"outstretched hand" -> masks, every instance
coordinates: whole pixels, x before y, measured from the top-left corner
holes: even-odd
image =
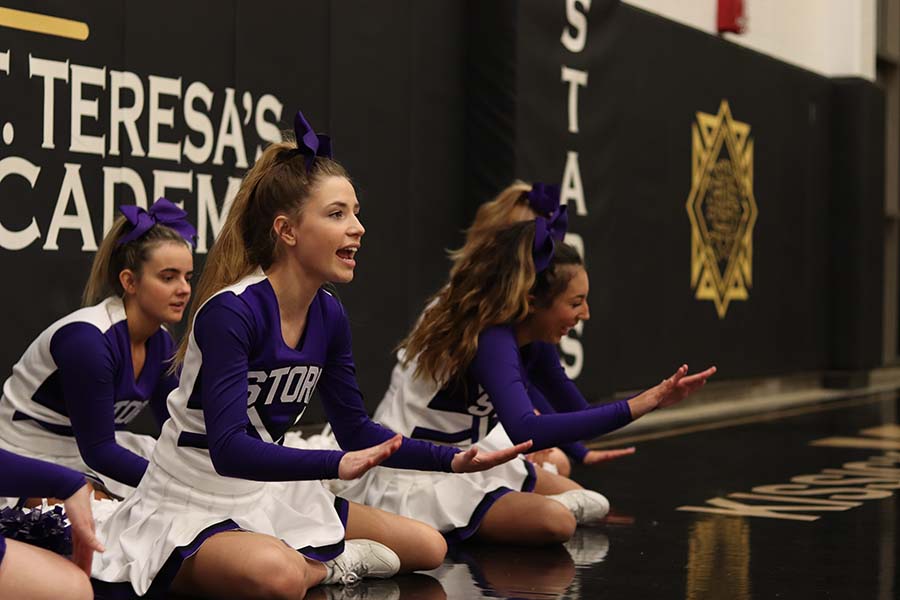
[[[339,463],[339,479],[346,480],[359,478],[369,470],[386,460],[400,448],[403,437],[398,434],[393,437],[377,445],[361,450],[346,452]]]
[[[665,379],[659,384],[628,400],[628,405],[634,420],[656,409],[668,407],[681,401],[705,384],[708,378],[715,374],[717,369],[713,366],[701,372],[688,376],[688,366],[684,363],[673,375]]]
[[[73,553],[72,561],[90,577],[93,556],[93,552],[102,552],[106,550],[95,535],[95,523],[92,515],[91,502],[92,488],[89,484],[85,484],[72,495],[64,501],[65,511],[71,525]]]
[[[675,404],[683,400],[689,395],[703,386],[706,382],[717,370],[715,366],[709,367],[704,371],[688,376],[688,365],[683,364],[673,375],[665,379],[661,383],[647,391],[656,402],[656,408],[664,408]]]
[[[636,450],[636,448],[632,446],[627,448],[606,450],[590,450],[584,457],[582,463],[585,465],[594,465],[614,460],[618,458],[634,454]]]
[[[486,470],[509,461],[528,451],[532,445],[533,441],[529,440],[512,447],[496,451],[489,452],[481,451],[477,446],[473,446],[467,450],[456,454],[453,459],[451,465],[452,471],[456,473],[466,473]]]

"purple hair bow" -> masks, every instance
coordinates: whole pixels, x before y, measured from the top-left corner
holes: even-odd
[[[548,267],[552,259],[556,243],[564,240],[568,223],[567,206],[563,205],[556,208],[549,217],[537,216],[533,249],[533,256],[536,272],[541,272]]]
[[[316,134],[299,109],[294,119],[294,129],[298,147],[298,151],[306,157],[306,168],[308,172],[312,167],[316,157],[332,158],[332,149],[330,136],[322,134]]]
[[[122,245],[139,238],[157,224],[168,227],[176,231],[189,243],[195,247],[197,232],[187,219],[187,213],[169,200],[161,197],[146,210],[135,205],[121,205],[120,210],[133,227],[131,231],[124,235],[118,240],[117,245]]]
[[[560,207],[560,187],[557,185],[534,182],[531,190],[527,194],[530,207],[537,213],[544,216],[550,215]]]

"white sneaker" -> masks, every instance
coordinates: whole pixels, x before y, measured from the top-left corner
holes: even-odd
[[[589,525],[596,524],[608,514],[610,505],[608,500],[602,495],[595,491],[583,489],[574,489],[559,494],[546,496],[547,498],[555,500],[567,507],[572,513],[578,525]]]
[[[344,552],[334,559],[323,563],[328,571],[322,585],[333,584],[351,585],[357,583],[364,577],[383,578],[391,577],[399,571],[400,565],[399,557],[391,549],[375,541],[363,539],[345,540]]]

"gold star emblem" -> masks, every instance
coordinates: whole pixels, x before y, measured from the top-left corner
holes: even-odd
[[[727,100],[722,100],[717,115],[697,112],[697,122],[692,125],[692,186],[686,205],[692,228],[691,283],[696,299],[713,301],[720,319],[724,319],[731,301],[748,299],[752,281],[753,230],[757,216],[757,207],[753,192],[753,144],[749,124],[733,120]]]

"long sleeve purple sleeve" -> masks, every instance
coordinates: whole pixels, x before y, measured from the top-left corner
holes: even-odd
[[[0,449],[0,497],[53,497],[63,499],[68,498],[84,485],[86,481],[83,474],[68,468],[39,460],[23,457],[7,451]]]
[[[361,393],[357,385],[351,347],[351,337],[348,320],[342,310],[339,315],[333,315],[330,319],[333,328],[329,343],[329,357],[318,387],[326,414],[338,442],[343,449],[356,450],[374,446],[394,436],[394,432],[372,421],[366,412]],[[382,464],[394,468],[450,472],[452,459],[460,449],[436,445],[426,441],[404,438],[400,449]]]
[[[164,369],[160,376],[152,395],[150,402],[150,407],[159,426],[162,427],[163,423],[169,418],[167,403],[168,396],[178,385],[178,375],[175,373],[169,373],[168,370],[176,351],[174,343],[168,332],[163,332],[165,348],[164,355]]]
[[[115,438],[115,364],[108,342],[97,328],[87,323],[77,322],[63,327],[56,332],[51,340],[50,351],[57,365],[62,386],[66,408],[80,453],[84,462],[98,473],[134,487],[140,482],[148,463],[146,459],[117,444]]]
[[[537,387],[531,386],[528,390],[528,394],[535,408],[542,414],[553,414],[557,412],[555,409]],[[579,463],[583,462],[584,458],[590,450],[580,442],[560,443],[558,447],[567,455]]]
[[[542,413],[549,414],[553,412],[574,412],[589,409],[590,405],[577,387],[566,374],[560,362],[556,347],[548,343],[537,342],[533,343],[534,353],[527,372],[532,385],[529,391],[533,401],[538,396],[537,402],[545,402],[544,408],[535,405]],[[559,445],[565,453],[578,462],[582,462],[589,450],[579,442]]]
[[[509,328],[497,326],[487,329],[480,335],[478,351],[470,367],[471,373],[490,396],[500,421],[515,444],[532,438],[535,450],[595,437],[628,424],[631,420],[631,413],[626,401],[621,401],[570,413],[536,415],[527,391],[519,351],[514,334]]]
[[[574,412],[589,409],[591,406],[574,383],[566,374],[561,364],[555,346],[547,343],[537,342],[534,346],[534,354],[528,370],[528,375],[531,383],[538,387],[557,412]]]
[[[214,467],[220,475],[259,481],[281,481],[337,478],[339,464],[344,452],[328,450],[304,450],[289,448],[257,439],[248,433],[248,368],[253,326],[248,315],[224,303],[228,301],[227,293],[222,302],[212,303],[203,309],[195,320],[193,335],[204,359],[200,371],[201,397],[210,456]]]

